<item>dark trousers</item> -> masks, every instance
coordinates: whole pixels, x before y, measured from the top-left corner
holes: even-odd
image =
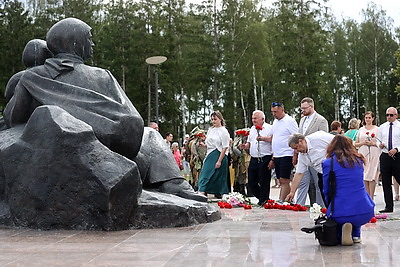
[[[383,190],[385,203],[385,209],[392,210],[394,205],[393,203],[392,180],[392,176],[394,176],[397,182],[400,183],[400,153],[395,153],[394,158],[389,156],[388,153],[381,153],[380,158],[380,171],[381,173]]]
[[[271,174],[271,170],[268,169],[268,165],[271,159],[272,155],[268,155],[263,157],[258,158],[252,157],[248,169],[248,183],[252,194],[259,200],[259,204],[263,203],[269,199],[270,191]]]

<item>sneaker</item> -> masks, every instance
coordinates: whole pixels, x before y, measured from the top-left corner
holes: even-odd
[[[344,223],[342,227],[342,235],[341,244],[344,246],[349,246],[353,245],[352,232],[352,224],[350,223]]]
[[[353,237],[353,243],[361,243],[361,238],[359,237]]]

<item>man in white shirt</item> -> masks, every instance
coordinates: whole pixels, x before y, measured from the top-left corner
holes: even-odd
[[[291,173],[293,169],[293,157],[294,153],[293,149],[288,146],[288,139],[291,134],[299,132],[298,126],[296,121],[290,116],[285,113],[284,106],[282,103],[277,102],[273,102],[271,106],[271,111],[275,119],[272,126],[272,132],[271,130],[272,140],[273,162],[271,165],[274,165],[276,175],[279,180],[281,187],[279,200],[283,201],[288,193],[290,192],[290,183]]]
[[[380,158],[380,168],[382,179],[383,193],[384,191],[385,208],[379,212],[381,213],[388,212],[393,212],[394,205],[393,201],[392,184],[392,176],[394,176],[397,182],[400,182],[400,152],[399,154],[400,146],[400,123],[397,119],[398,117],[398,113],[397,109],[393,107],[389,107],[386,111],[386,117],[387,121],[380,126],[378,130],[378,141],[382,141],[379,146],[382,150]]]
[[[248,169],[248,183],[252,194],[259,200],[257,204],[262,205],[269,200],[270,191],[271,171],[269,164],[272,157],[272,150],[271,143],[267,141],[268,137],[270,134],[272,126],[265,122],[265,113],[259,110],[253,111],[252,118],[253,126],[251,127],[249,137],[248,135],[247,143],[241,146],[242,149],[249,149],[251,158]]]
[[[299,133],[295,133],[289,137],[288,145],[297,152],[299,153],[298,159],[298,163],[296,168],[296,172],[293,179],[290,193],[287,195],[286,200],[291,201],[293,200],[297,189],[305,173],[309,167],[313,168],[317,171],[318,175],[318,186],[322,195],[322,168],[321,164],[324,159],[326,159],[326,149],[334,137],[335,136],[331,134],[323,131],[318,131],[314,133],[307,136]]]
[[[304,135],[307,136],[318,131],[323,131],[328,132],[328,123],[326,119],[315,111],[313,98],[306,97],[301,100],[300,105],[302,112],[303,117],[301,119],[299,125],[299,132]],[[307,194],[308,193],[310,201],[310,205],[316,203],[322,206],[324,203],[320,192],[318,186],[318,176],[317,172],[314,168],[310,167],[304,174],[304,176],[299,186],[296,198],[296,203],[303,205],[305,205]]]

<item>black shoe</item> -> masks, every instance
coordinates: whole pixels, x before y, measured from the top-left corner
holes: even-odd
[[[378,211],[381,213],[392,213],[393,211],[393,209],[389,209],[385,208],[385,209]]]

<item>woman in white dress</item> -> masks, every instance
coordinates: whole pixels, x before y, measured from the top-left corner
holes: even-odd
[[[230,139],[229,133],[225,127],[225,122],[220,111],[214,111],[211,115],[211,119],[213,126],[209,128],[205,141],[207,148],[207,152],[198,181],[198,189],[200,193],[205,194],[210,193],[216,195],[226,194],[229,192],[227,183],[228,167],[228,161],[227,157]]]
[[[378,132],[378,128],[376,125],[374,112],[368,111],[364,113],[363,126],[359,131],[355,142],[355,146],[357,147],[359,152],[365,157],[366,161],[364,169],[364,181],[366,189],[372,199],[374,195],[376,184],[379,174],[379,158],[381,151],[377,145],[377,141],[375,137]]]

